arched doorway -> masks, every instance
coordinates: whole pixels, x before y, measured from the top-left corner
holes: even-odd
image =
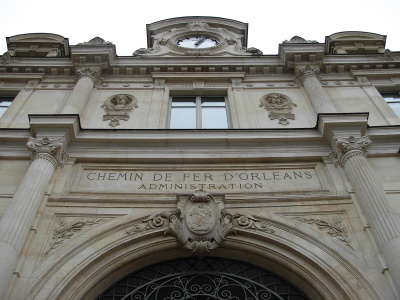
[[[132,273],[112,285],[95,299],[100,300],[156,300],[160,299],[169,300],[216,300],[223,299],[236,300],[249,299],[256,300],[260,299],[283,300],[308,300],[309,298],[296,287],[284,279],[269,271],[254,265],[239,261],[224,258],[210,257],[199,259],[191,257],[180,259],[171,260],[152,265]]]

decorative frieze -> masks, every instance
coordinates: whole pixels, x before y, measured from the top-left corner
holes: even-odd
[[[298,105],[294,104],[290,98],[284,95],[276,93],[272,93],[262,97],[260,101],[260,106],[267,110],[269,113],[268,117],[272,120],[277,119],[279,120],[279,124],[284,125],[289,124],[289,119],[294,120],[296,116],[292,113],[292,109]]]
[[[231,213],[225,210],[222,199],[217,199],[203,190],[197,190],[195,193],[187,197],[180,197],[177,206],[177,210],[152,215],[140,221],[133,224],[130,228],[126,230],[126,234],[135,234],[140,232],[163,228],[165,235],[169,234],[175,236],[185,249],[192,250],[194,254],[200,258],[205,256],[212,250],[220,246],[222,242],[229,233],[236,233],[236,229],[257,230],[271,234],[275,231],[270,228],[265,222],[251,215],[244,213]]]
[[[105,102],[101,107],[105,110],[106,114],[102,116],[104,121],[110,120],[109,125],[113,127],[120,125],[120,120],[128,121],[130,117],[129,113],[134,109],[132,108],[138,108],[137,101],[132,95],[126,94],[118,94],[108,98]]]

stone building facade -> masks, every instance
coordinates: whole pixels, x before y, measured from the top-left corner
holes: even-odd
[[[400,299],[400,156],[399,92],[400,88],[400,53],[385,49],[386,36],[363,32],[341,32],[327,36],[324,44],[296,36],[280,44],[278,55],[265,55],[258,49],[247,46],[247,23],[212,17],[184,17],[164,20],[147,25],[148,45],[128,57],[116,56],[116,45],[97,37],[77,45],[69,45],[68,39],[55,34],[23,34],[7,38],[8,51],[2,55],[0,66],[0,207],[0,299],[154,299],[265,299],[396,299]]]

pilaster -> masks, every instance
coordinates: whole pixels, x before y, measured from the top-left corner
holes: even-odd
[[[14,269],[29,232],[31,226],[52,176],[57,167],[62,165],[66,156],[64,138],[41,138],[43,139],[30,138],[27,144],[27,148],[32,154],[32,162],[28,170],[16,191],[9,207],[0,221],[0,253],[2,253],[0,260],[1,267],[0,270],[0,299],[5,299],[12,279]]]
[[[100,78],[101,72],[100,68],[96,67],[91,68],[87,67],[88,68],[80,68],[75,72],[80,76],[71,94],[67,100],[65,107],[61,111],[62,114],[81,114],[85,107],[94,86],[98,79]]]
[[[302,84],[307,94],[316,113],[333,113],[338,112],[334,106],[330,98],[322,86],[317,77],[320,72],[319,66],[308,66],[296,66],[296,73]]]
[[[368,136],[356,137],[352,136],[348,137],[334,136],[332,146],[334,150],[332,155],[335,159],[343,168],[353,187],[357,199],[363,212],[367,219],[376,242],[385,260],[398,292],[400,292],[400,219],[391,203],[387,197],[383,187],[371,166],[366,159],[367,151],[372,142]]]

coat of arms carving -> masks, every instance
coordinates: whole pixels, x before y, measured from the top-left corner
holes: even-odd
[[[148,230],[155,230],[161,228],[165,228],[164,235],[170,234],[174,235],[184,248],[192,250],[195,255],[201,258],[220,245],[228,234],[232,233],[236,234],[236,229],[258,230],[273,234],[274,230],[269,228],[267,224],[261,220],[253,216],[246,213],[232,213],[224,210],[223,195],[211,195],[203,190],[197,190],[193,195],[178,195],[177,210],[154,214],[145,218],[141,221],[133,224],[131,228],[126,231],[126,234],[133,234]]]

